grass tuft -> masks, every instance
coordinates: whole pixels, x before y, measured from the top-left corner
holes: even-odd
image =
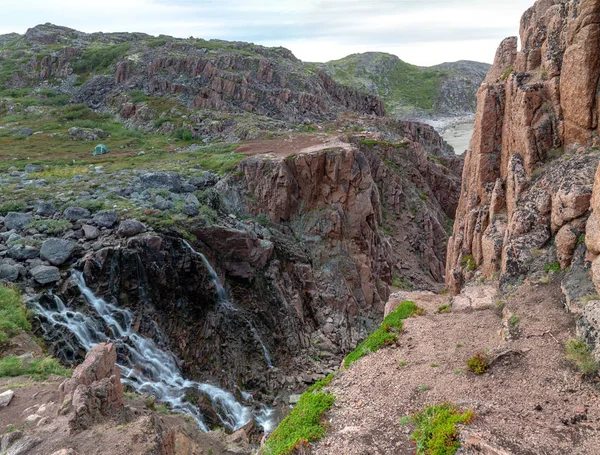
[[[404,301],[393,311],[385,318],[380,327],[376,330],[364,341],[358,345],[356,349],[349,354],[344,361],[344,367],[347,368],[353,363],[371,352],[375,352],[384,346],[393,344],[398,340],[398,333],[402,332],[403,324],[403,320],[414,314],[419,313],[420,308],[414,302],[408,301]]]
[[[4,285],[0,285],[0,343],[5,342],[11,337],[17,334],[23,330],[30,330],[31,326],[27,318],[27,311],[19,293],[16,289]]]
[[[582,374],[588,376],[594,376],[598,371],[598,363],[596,362],[591,349],[581,338],[575,338],[567,341],[565,349],[566,359],[573,363]]]
[[[281,455],[293,453],[295,449],[308,443],[322,438],[325,434],[326,427],[322,420],[324,413],[328,411],[334,403],[335,399],[333,395],[327,393],[311,391],[307,391],[301,396],[297,405],[268,438],[264,446],[260,452],[263,455]]]
[[[445,403],[438,405],[434,405],[428,406],[423,410],[411,417],[412,423],[417,427],[411,437],[415,445],[415,455],[453,455],[459,447],[457,424],[468,424],[474,416],[473,411],[469,410],[462,413],[458,410],[456,406],[450,403]]]
[[[71,375],[71,370],[62,367],[57,360],[49,357],[28,361],[15,356],[10,356],[0,359],[0,377],[6,377],[29,376],[36,380],[45,380],[51,375],[56,375],[68,377]]]
[[[484,374],[487,370],[489,365],[488,364],[487,356],[481,351],[477,353],[476,352],[475,356],[467,361],[467,366],[469,370],[476,374]]]

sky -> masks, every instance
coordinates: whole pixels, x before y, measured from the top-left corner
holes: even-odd
[[[101,0],[0,0],[0,34],[14,32],[22,33],[37,24],[49,22],[87,32],[137,31],[155,35],[163,34],[178,37],[189,37],[246,41],[269,46],[282,46],[292,50],[297,57],[305,61],[321,62],[341,58],[349,54],[370,51],[388,52],[416,65],[432,65],[447,61],[472,60],[492,63],[497,45],[506,37],[518,35],[520,15],[533,4],[533,0]]]

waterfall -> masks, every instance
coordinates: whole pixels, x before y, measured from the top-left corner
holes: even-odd
[[[229,297],[216,272],[210,263],[204,255],[196,250],[185,240],[183,242],[188,249],[195,255],[199,257],[208,271],[216,290],[218,302],[217,303],[224,308],[232,312],[240,313],[239,309],[230,301]],[[269,368],[273,368],[272,358],[268,349],[262,340],[256,328],[249,319],[241,315],[240,317],[245,321],[253,337],[262,349],[266,364]]]
[[[83,276],[80,272],[73,272],[73,278],[87,302],[95,311],[88,316],[67,308],[58,296],[54,296],[55,308],[44,308],[38,303],[34,303],[35,310],[53,325],[63,327],[74,334],[80,344],[87,350],[102,341],[114,342],[121,354],[118,363],[122,376],[122,382],[137,392],[152,394],[158,401],[168,403],[173,411],[193,416],[203,431],[208,431],[198,407],[185,400],[186,390],[194,389],[208,397],[223,425],[232,430],[238,429],[253,419],[268,433],[275,427],[272,417],[273,411],[263,406],[253,409],[237,402],[233,394],[210,384],[191,381],[183,378],[175,356],[170,352],[160,347],[151,339],[143,337],[133,331],[132,327],[133,317],[130,311],[116,306],[96,297],[84,281]]]

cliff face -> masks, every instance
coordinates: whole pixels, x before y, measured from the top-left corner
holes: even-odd
[[[522,49],[517,52],[517,37],[507,38],[499,47],[493,65],[478,92],[478,105],[474,135],[465,159],[462,189],[452,236],[449,241],[446,280],[453,292],[458,293],[464,281],[481,272],[487,278],[499,276],[503,285],[522,279],[539,267],[537,257],[548,248],[562,267],[589,269],[589,264],[579,252],[584,233],[597,231],[595,214],[589,220],[595,171],[598,165],[598,97],[600,70],[600,0],[566,1],[539,0],[522,17],[520,30]],[[588,234],[586,242],[592,260],[600,249]],[[568,302],[573,297],[566,291]]]

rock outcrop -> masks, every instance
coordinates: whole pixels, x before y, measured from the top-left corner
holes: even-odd
[[[532,251],[541,248],[556,236],[560,262],[563,267],[569,265],[578,236],[583,233],[589,211],[593,177],[598,161],[591,148],[597,145],[597,124],[598,56],[600,52],[598,13],[600,5],[596,0],[566,1],[540,0],[524,14],[521,23],[522,50],[517,53],[517,38],[508,38],[500,45],[493,65],[478,93],[478,108],[474,135],[467,153],[463,175],[463,186],[452,237],[449,242],[446,280],[454,292],[458,292],[461,282],[473,274],[465,265],[472,259],[488,278],[499,274],[504,281],[516,278],[527,272],[534,255]]]
[[[113,415],[123,406],[123,390],[120,377],[120,372],[116,364],[117,355],[115,347],[111,344],[101,343],[92,348],[87,354],[84,362],[75,369],[71,378],[65,381],[60,387],[63,406],[60,413],[69,414],[69,427],[71,432],[76,432],[90,427],[98,418]]]

